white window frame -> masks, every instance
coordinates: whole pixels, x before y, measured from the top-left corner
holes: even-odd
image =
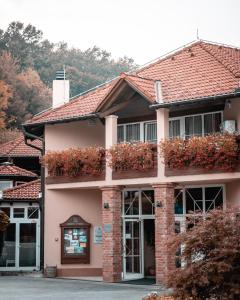
[[[145,124],[152,123],[158,124],[156,120],[148,120],[150,121],[133,122],[118,124],[117,127],[123,126],[123,138],[124,138],[123,142],[126,142],[126,126],[129,125],[139,125],[140,129],[140,140],[138,141],[143,142],[147,141],[146,140],[146,137]],[[133,142],[135,142],[134,140]]]
[[[179,117],[177,117],[169,118],[169,122],[172,121],[176,120],[180,120],[180,137],[185,139],[186,138],[185,121],[186,118],[189,117],[201,116],[202,122],[202,135],[200,136],[204,136],[204,116],[207,115],[212,114],[221,113],[221,120],[223,123],[223,112],[222,110],[220,111],[216,111],[204,113],[198,114],[194,114],[186,115]]]

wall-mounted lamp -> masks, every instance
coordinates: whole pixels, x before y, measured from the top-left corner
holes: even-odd
[[[157,201],[156,203],[156,207],[160,208],[164,206],[163,205],[161,201]]]
[[[103,205],[104,209],[109,209],[109,203],[104,203]]]
[[[230,109],[231,109],[231,100],[229,99],[228,98],[225,102],[225,108]]]

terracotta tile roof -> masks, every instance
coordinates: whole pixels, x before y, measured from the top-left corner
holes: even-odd
[[[156,100],[155,89],[155,81],[151,79],[138,76],[134,75],[127,75],[125,79],[129,84],[136,88],[136,90],[137,90],[143,94],[152,102],[153,102]]]
[[[233,92],[239,87],[240,57],[240,49],[228,48],[200,41],[199,41],[152,64],[137,71],[136,75],[154,80],[160,80],[162,85],[163,98],[165,102],[191,99],[224,94]]]
[[[32,177],[36,177],[38,176],[34,173],[25,169],[23,169],[12,164],[5,164],[5,163],[0,165],[0,176],[15,176]]]
[[[86,115],[94,112],[97,106],[104,98],[111,88],[115,81],[114,80],[86,94],[80,95],[80,96],[61,106],[53,109],[50,109],[40,114],[33,117],[28,123],[36,123],[47,122],[56,120],[67,119]]]
[[[239,87],[240,75],[240,49],[218,45],[203,41],[197,41],[151,64],[138,70],[132,74],[124,75],[124,79],[131,85],[148,98],[150,102],[155,102],[155,96],[154,83],[157,79],[161,81],[163,101],[168,102],[172,102],[233,93]],[[116,79],[76,98],[68,103],[55,109],[50,109],[34,117],[28,123],[30,124],[43,123],[51,121],[62,120],[87,115],[95,112],[97,107],[102,103],[115,84],[121,77],[121,76]]]
[[[39,194],[41,190],[41,184],[40,179],[39,179],[32,181],[9,189],[4,190],[3,193],[2,199],[21,200],[29,199],[30,200],[35,200],[39,199]]]
[[[42,154],[38,150],[29,146],[28,146],[25,144],[23,134],[22,136],[16,139],[6,143],[0,145],[0,156],[5,157],[38,157]],[[31,142],[32,144],[41,148],[41,143],[39,140],[35,140]]]

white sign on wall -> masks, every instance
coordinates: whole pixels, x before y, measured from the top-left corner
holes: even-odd
[[[102,227],[100,226],[94,226],[94,243],[97,244],[101,244],[102,242]]]

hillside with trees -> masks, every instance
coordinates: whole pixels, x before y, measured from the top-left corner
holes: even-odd
[[[20,128],[22,123],[38,112],[50,106],[52,80],[54,79],[56,71],[61,69],[65,66],[67,76],[71,83],[71,96],[76,95],[108,80],[112,79],[120,73],[128,71],[136,67],[132,58],[124,57],[114,60],[109,52],[95,46],[84,51],[76,48],[71,48],[64,42],[55,43],[43,38],[43,32],[32,25],[25,25],[20,22],[12,22],[5,31],[0,29],[0,143],[14,136],[13,132]]]

